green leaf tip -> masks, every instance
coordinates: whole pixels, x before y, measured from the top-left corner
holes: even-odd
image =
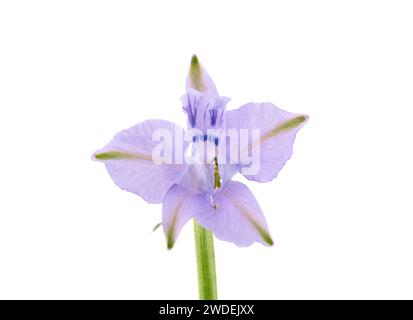
[[[155,232],[162,224],[162,222],[158,223],[153,227],[152,233],[153,232]]]
[[[190,84],[193,89],[200,91],[204,91],[205,88],[203,83],[202,74],[202,70],[198,57],[194,54],[191,59],[190,70],[190,74],[189,72],[190,78]]]

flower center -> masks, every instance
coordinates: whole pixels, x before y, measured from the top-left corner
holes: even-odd
[[[199,129],[204,132],[208,129],[215,128],[221,128],[224,121],[224,115],[226,103],[229,101],[229,98],[223,97],[211,97],[195,90],[191,90],[181,98],[183,105],[183,111],[187,114],[189,127]]]

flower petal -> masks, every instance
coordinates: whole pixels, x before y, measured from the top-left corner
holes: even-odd
[[[196,219],[199,223],[214,233],[217,238],[223,240],[232,242],[241,247],[248,246],[257,241],[265,245],[272,245],[273,242],[269,233],[266,221],[260,207],[251,191],[243,183],[231,181],[227,183],[223,190],[216,194],[214,201],[216,206],[212,206],[204,202],[204,206],[209,209],[198,212]],[[205,199],[201,199],[200,201],[206,201]]]
[[[102,149],[94,153],[93,158],[104,162],[109,173],[115,183],[122,189],[136,194],[140,196],[146,201],[150,203],[161,203],[169,188],[178,181],[186,166],[182,164],[172,164],[175,158],[177,152],[182,152],[182,159],[185,146],[175,148],[176,144],[175,138],[176,134],[180,130],[183,132],[182,128],[170,122],[162,120],[149,120],[117,133],[111,142]],[[152,153],[155,147],[159,146],[160,142],[153,140],[153,134],[157,129],[162,129],[170,133],[171,139],[163,140],[164,154],[169,155],[173,161],[168,164],[164,163],[160,164],[155,163],[152,156]]]
[[[205,70],[201,65],[196,55],[193,55],[191,61],[190,68],[186,83],[186,89],[188,92],[193,89],[206,94],[212,97],[219,97],[216,87],[214,83]]]
[[[162,223],[167,242],[168,249],[172,248],[182,228],[186,223],[190,219],[197,213],[205,209],[204,204],[205,204],[204,195],[190,191],[175,184],[168,192],[164,199],[163,206],[163,221]]]
[[[249,103],[236,110],[229,111],[226,115],[226,123],[227,129],[233,128],[238,130],[243,129],[248,129],[248,134],[251,138],[251,129],[260,129],[260,136],[258,141],[254,141],[248,145],[248,154],[252,155],[248,163],[243,163],[241,167],[245,168],[251,165],[254,161],[258,163],[258,170],[252,174],[241,172],[247,179],[262,182],[267,182],[274,179],[290,157],[292,156],[293,145],[297,131],[307,122],[309,116],[293,114],[278,108],[270,103]],[[258,144],[260,149],[259,154],[255,155],[251,150],[257,146]]]

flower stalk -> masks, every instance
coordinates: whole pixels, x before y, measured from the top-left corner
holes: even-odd
[[[197,223],[194,218],[194,230],[196,254],[198,279],[199,296],[200,300],[217,300],[217,288],[215,264],[214,242],[212,233]],[[205,91],[204,80],[202,74],[202,70],[197,57],[194,55],[191,60],[189,78],[191,87],[201,92]]]
[[[195,240],[196,256],[198,277],[199,297],[200,300],[217,300],[217,287],[215,263],[214,242],[213,236],[211,232],[201,226],[194,220],[194,230]]]

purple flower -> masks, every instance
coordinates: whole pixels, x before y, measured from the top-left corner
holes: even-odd
[[[148,120],[118,133],[108,145],[94,153],[94,159],[103,161],[111,177],[120,188],[138,195],[150,203],[163,203],[163,215],[162,222],[167,241],[168,248],[172,248],[182,228],[193,217],[199,224],[213,232],[217,238],[234,243],[239,246],[248,246],[256,241],[266,245],[273,244],[264,215],[252,192],[244,184],[230,180],[235,174],[240,173],[250,180],[261,182],[268,182],[274,179],[292,154],[292,147],[297,132],[307,121],[308,117],[287,112],[278,108],[270,103],[249,103],[235,110],[225,111],[229,99],[219,95],[214,84],[195,56],[193,56],[186,85],[187,93],[182,97],[183,109],[187,116],[190,139],[185,142],[179,147],[179,134],[183,129],[173,123],[163,120]],[[160,142],[153,138],[160,129],[171,133],[171,138],[163,144],[163,153],[175,161],[161,163],[154,162],[154,150]],[[259,134],[244,142],[247,157],[242,161],[233,158],[242,158],[242,147],[231,153],[230,139],[221,133],[230,130],[238,134],[236,146],[242,145],[242,131],[252,134],[254,130]],[[200,157],[198,150],[206,147],[211,151]],[[189,152],[189,156],[185,157],[194,161],[184,162],[176,161]],[[227,147],[224,154],[217,152],[220,146]],[[252,167],[255,161],[255,171],[243,170]],[[254,152],[255,148],[259,150],[258,154]]]

